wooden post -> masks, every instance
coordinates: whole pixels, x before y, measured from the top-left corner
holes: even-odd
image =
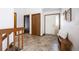
[[[15,40],[16,42],[15,36],[16,30],[14,28],[14,34],[13,32],[14,38],[14,51],[15,49],[15,44],[16,46]]]
[[[9,49],[9,34],[7,32],[7,49]]]
[[[22,31],[22,48],[23,50],[24,40],[24,33],[23,35],[24,31],[23,29]]]
[[[19,36],[20,32],[18,30],[18,48],[20,48],[20,34]]]
[[[0,33],[0,51],[2,51],[2,35]]]

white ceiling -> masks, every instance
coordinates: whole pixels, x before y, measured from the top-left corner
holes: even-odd
[[[61,8],[43,8],[42,11],[45,12],[57,11],[61,11]]]

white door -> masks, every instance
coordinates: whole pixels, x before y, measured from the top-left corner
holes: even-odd
[[[51,34],[55,35],[56,33],[56,29],[57,19],[58,21],[59,17],[55,15],[48,15],[46,16],[45,17],[45,34]]]

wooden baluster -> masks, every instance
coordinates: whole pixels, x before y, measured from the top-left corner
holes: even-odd
[[[2,51],[2,35],[0,33],[0,51]]]
[[[9,50],[9,34],[7,32],[7,50]]]
[[[24,40],[24,33],[23,35],[24,31],[22,29],[22,48],[23,50]]]
[[[14,49],[15,51],[16,40],[15,36],[16,30],[14,28],[14,35],[13,33],[14,37]]]
[[[20,32],[18,30],[18,48],[20,48],[20,34],[19,36]]]

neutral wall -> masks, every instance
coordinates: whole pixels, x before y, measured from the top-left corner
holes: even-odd
[[[25,8],[14,8],[15,13],[16,11],[17,17],[17,27],[23,27],[24,23],[22,22],[24,22],[24,18],[23,17],[25,12]]]
[[[24,15],[30,15],[30,31],[29,29],[30,33],[28,34],[32,34],[32,29],[31,24],[32,26],[31,22],[32,24],[31,20],[32,16],[31,18],[32,14],[41,13],[41,8],[14,8],[14,10],[17,14],[17,27],[24,27]]]
[[[14,9],[17,14],[17,27],[23,27],[24,22],[23,24],[24,20],[24,15],[30,15],[30,30],[29,29],[30,33],[31,34],[32,34],[32,30],[31,29],[32,29],[31,24],[32,26],[31,22],[31,18],[32,14],[41,13],[41,18],[40,31],[41,29],[40,33],[41,37],[44,33],[44,15],[48,14],[59,13],[61,11],[57,9],[55,12],[55,10],[53,11],[49,11],[51,10],[43,12],[43,9],[41,8],[14,8]]]
[[[45,17],[44,16],[48,14],[53,14],[60,13],[60,10],[59,9],[55,10],[51,9],[53,10],[51,12],[49,9],[46,11],[42,10],[41,15],[41,37],[44,33],[45,35],[45,30],[44,26],[45,20],[44,22]]]
[[[13,28],[14,26],[14,17],[13,19],[14,15],[13,16],[14,9],[8,8],[0,8],[0,29]],[[7,38],[3,41],[2,45],[3,44],[2,46],[2,50],[5,50],[7,47]],[[9,35],[10,39],[8,40],[10,41],[9,45],[12,41],[13,43],[13,33],[11,33],[10,37]]]
[[[69,32],[69,40],[73,43],[73,47],[72,50],[78,50],[79,52],[79,8],[72,8],[72,21],[70,22],[65,21],[63,15],[61,13],[62,18],[61,16],[61,32],[63,33],[62,36],[65,36],[67,32],[68,34]]]
[[[14,12],[13,9],[9,8],[0,8],[0,29],[9,28],[13,28],[14,24],[12,23],[14,22],[13,17],[14,16],[13,13]]]

